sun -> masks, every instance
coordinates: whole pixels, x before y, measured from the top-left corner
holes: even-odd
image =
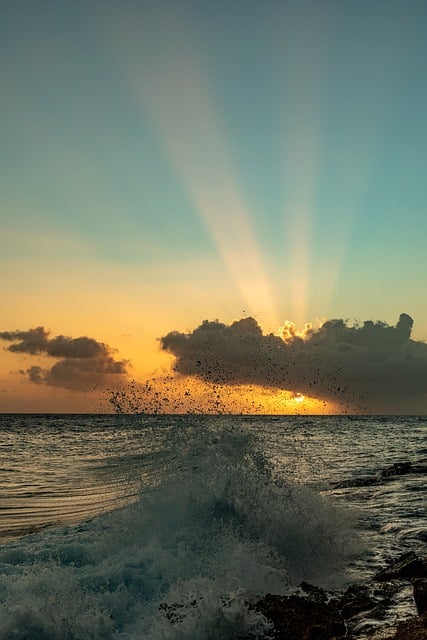
[[[304,401],[304,395],[298,393],[295,397],[294,399],[296,403],[300,404],[301,403]]]

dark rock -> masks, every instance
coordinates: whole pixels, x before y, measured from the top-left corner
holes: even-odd
[[[404,554],[390,565],[381,571],[375,576],[378,581],[390,580],[397,578],[405,579],[420,578],[427,578],[427,561],[423,558],[418,558],[413,551]]]
[[[427,472],[427,465],[416,464],[418,465],[412,465],[412,473],[422,474],[426,474]]]
[[[305,593],[310,600],[317,602],[326,602],[328,598],[327,593],[323,589],[319,587],[303,581],[299,586],[304,593]]]
[[[345,592],[339,601],[338,605],[341,610],[343,616],[346,620],[362,612],[374,609],[379,602],[370,595],[368,587],[361,585],[351,585]]]
[[[380,483],[385,480],[389,480],[402,475],[413,474],[427,474],[427,465],[422,461],[413,464],[409,461],[405,461],[396,463],[381,470],[379,474],[375,476],[362,476],[330,484],[336,489],[370,486]]]
[[[328,640],[344,638],[346,633],[346,629],[338,608],[334,605],[323,602],[317,602],[305,597],[294,596],[280,596],[268,594],[256,603],[255,609],[264,615],[266,619],[272,623],[274,628],[272,637],[276,640]]]
[[[414,598],[419,616],[420,615],[427,611],[427,579],[423,578],[418,578],[413,580]]]
[[[424,614],[417,619],[399,623],[396,631],[394,635],[383,638],[383,640],[427,640],[427,614]]]
[[[381,471],[381,477],[386,478],[396,476],[404,475],[412,472],[412,464],[408,461],[396,463],[391,466],[386,468]]]

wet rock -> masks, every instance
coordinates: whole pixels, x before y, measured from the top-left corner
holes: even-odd
[[[299,586],[301,589],[307,596],[311,600],[317,602],[326,602],[328,598],[327,594],[322,588],[303,581]]]
[[[370,486],[390,480],[403,475],[412,474],[427,474],[427,465],[423,459],[413,464],[409,461],[399,462],[383,469],[376,476],[362,476],[332,483],[330,484],[336,489]]]
[[[427,578],[427,563],[426,559],[417,557],[413,551],[404,554],[376,575],[376,579],[380,581],[391,580],[397,578],[403,579],[422,578]]]
[[[417,464],[412,466],[412,473],[421,474],[426,474],[427,472],[427,465],[421,464]]]
[[[376,607],[378,603],[378,601],[372,597],[367,586],[361,585],[351,585],[345,592],[338,602],[338,606],[342,613],[342,616],[347,620],[357,615],[362,612],[370,611]]]
[[[404,475],[412,472],[412,464],[408,461],[396,463],[391,466],[386,468],[381,471],[381,477],[386,478],[396,476]]]
[[[427,640],[427,614],[424,614],[417,619],[399,623],[396,631],[394,635],[382,639],[385,640]]]
[[[417,609],[418,614],[420,615],[427,612],[427,579],[423,578],[418,578],[413,580],[414,598]]]
[[[264,615],[266,619],[272,623],[274,628],[272,637],[276,640],[328,640],[344,638],[346,633],[346,629],[338,608],[333,604],[313,600],[309,597],[291,596],[280,596],[268,594],[256,603],[255,609]]]

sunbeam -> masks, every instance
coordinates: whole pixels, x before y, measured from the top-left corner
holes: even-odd
[[[235,178],[224,130],[208,80],[200,62],[202,57],[196,47],[194,35],[183,14],[177,15],[166,14],[153,10],[144,24],[143,31],[132,32],[132,20],[126,26],[126,35],[122,37],[119,55],[130,87],[140,105],[144,117],[148,117],[157,131],[168,158],[180,179],[195,210],[206,226],[217,250],[238,290],[243,304],[250,313],[266,317],[268,326],[278,326],[279,320],[265,268],[262,253],[252,228],[250,212]],[[168,37],[160,42],[152,36],[160,31]]]

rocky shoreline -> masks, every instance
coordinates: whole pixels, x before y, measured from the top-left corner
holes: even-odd
[[[333,640],[367,638],[386,640],[427,640],[427,559],[410,552],[402,556],[376,575],[372,583],[368,585],[351,585],[342,595],[330,594],[320,588],[304,582],[300,585],[300,593],[288,596],[283,596],[268,594],[252,606],[272,624],[271,638],[275,640]],[[395,627],[364,624],[367,619],[382,620],[388,606],[392,605],[392,599],[406,581],[412,583],[415,604],[418,612],[418,617],[408,621],[401,622]],[[249,636],[238,640],[250,640]]]
[[[270,625],[268,636],[272,640],[427,640],[427,555],[417,555],[413,550],[391,561],[367,583],[350,585],[344,593],[332,593],[303,581],[296,592],[290,595],[267,594],[254,603],[247,603],[248,607],[263,615]],[[376,475],[359,477],[333,484],[334,489],[340,489],[386,483],[410,474],[427,475],[427,459],[412,463],[408,461],[396,463],[383,469]],[[398,622],[393,622],[389,613],[394,611],[399,594],[411,588],[417,616]],[[171,623],[178,624],[183,620],[183,605],[177,603],[172,605],[161,604],[160,608]],[[256,640],[258,636],[250,635],[236,635],[236,640]],[[427,543],[427,532],[422,531],[419,540]]]
[[[298,593],[288,596],[282,596],[267,594],[253,606],[272,624],[271,636],[273,640],[359,640],[367,638],[371,640],[427,640],[427,556],[418,556],[413,552],[408,552],[391,562],[384,569],[377,573],[369,584],[353,584],[342,594],[331,594],[318,587],[302,582]],[[376,475],[359,477],[333,484],[334,488],[350,488],[356,486],[368,486],[392,481],[401,476],[412,474],[427,474],[427,460],[423,459],[414,463],[409,461],[399,462],[383,469]],[[412,584],[414,602],[419,617],[397,623],[393,627],[385,621],[387,610],[393,609],[393,597],[404,588]]]
[[[301,583],[297,592],[291,595],[281,595],[267,594],[255,603],[246,605],[262,615],[270,625],[267,637],[272,640],[427,640],[427,557],[418,557],[412,551],[402,556],[376,575],[370,584],[354,584],[348,587],[343,594],[330,593],[319,587],[305,582]],[[387,621],[387,610],[393,607],[393,598],[406,584],[412,584],[414,601],[418,613],[417,617],[393,624]],[[180,624],[185,617],[184,605],[177,603],[170,605],[163,603],[159,608],[172,624]],[[259,640],[260,635],[233,635],[238,640]]]
[[[410,461],[399,462],[387,467],[383,468],[378,474],[358,477],[334,483],[331,485],[336,489],[369,486],[380,484],[385,482],[392,481],[398,477],[412,474],[421,475],[427,474],[427,467],[426,460],[422,459],[414,463]]]

